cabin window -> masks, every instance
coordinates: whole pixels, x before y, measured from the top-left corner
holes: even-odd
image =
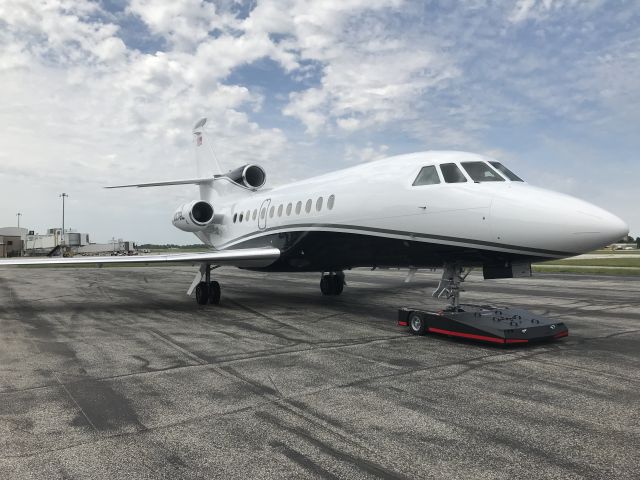
[[[278,208],[277,215],[278,213],[278,217],[281,217],[282,215],[283,210],[283,206],[281,203]]]
[[[295,213],[299,215],[301,213],[302,203],[301,201],[298,201],[296,205],[296,208]]]
[[[240,224],[243,220],[243,214],[242,212],[239,216],[239,222]]]
[[[273,218],[275,210],[275,206],[271,206],[269,214],[270,218]]]
[[[461,164],[463,168],[468,174],[474,182],[484,182],[505,181],[502,177],[486,163],[481,161],[475,161],[473,162],[462,162]]]
[[[266,208],[262,208],[260,213],[260,217],[261,219],[265,219],[266,215]]]
[[[237,214],[234,214],[233,219],[233,223],[236,223],[237,219]]]
[[[256,220],[257,216],[257,209],[254,209],[252,218],[254,219],[252,220]]]
[[[430,185],[437,184],[441,183],[437,171],[434,165],[430,166],[426,166],[421,169],[418,175],[413,183],[413,186]]]
[[[455,163],[448,163],[444,164],[441,164],[440,167],[443,177],[446,183],[460,183],[467,182],[466,178],[459,168]]]
[[[335,200],[335,194],[334,196],[333,194],[329,196],[327,203],[327,208],[330,210],[332,210],[334,206]]]
[[[489,163],[507,177],[509,180],[513,181],[517,181],[524,182],[521,178],[516,175],[501,163],[496,161],[491,161]]]
[[[289,216],[290,216],[292,209],[292,204],[290,203],[289,202],[286,208],[286,215]]]
[[[318,212],[321,211],[323,204],[323,197],[319,197],[316,202],[316,209]]]
[[[249,221],[251,217],[251,212],[252,211],[248,210],[245,215],[245,221]]]
[[[305,209],[306,213],[310,213],[312,205],[312,203],[313,203],[311,199],[308,199],[306,203]]]

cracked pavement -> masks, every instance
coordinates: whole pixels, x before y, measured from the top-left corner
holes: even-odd
[[[519,478],[637,478],[640,462],[640,278],[544,274],[528,279],[485,281],[473,273],[465,283],[464,302],[516,305],[566,322],[571,336],[555,343],[505,348],[436,336],[413,337],[395,323],[397,307],[437,308],[443,303],[430,297],[440,273],[419,272],[412,283],[403,283],[406,271],[347,271],[347,286],[341,297],[322,297],[317,274],[268,274],[223,268],[214,271],[222,286],[222,305],[201,307],[184,294],[193,276],[193,268],[163,268],[57,269],[4,269],[0,271],[0,478],[94,479],[109,478]]]

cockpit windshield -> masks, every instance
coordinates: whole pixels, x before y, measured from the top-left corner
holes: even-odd
[[[489,163],[507,177],[509,180],[514,181],[518,181],[523,182],[523,180],[516,175],[501,163],[496,161],[491,161]]]
[[[460,162],[463,168],[473,180],[475,182],[484,182],[505,181],[502,177],[486,163],[481,161],[474,161],[470,162]]]

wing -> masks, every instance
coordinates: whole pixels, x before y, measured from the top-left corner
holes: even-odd
[[[170,264],[184,264],[191,265],[207,263],[214,265],[226,265],[239,267],[254,268],[267,267],[280,257],[280,250],[276,248],[252,248],[250,249],[235,249],[194,253],[183,253],[173,254],[129,256],[121,257],[115,256],[79,257],[33,257],[29,258],[19,257],[4,259],[0,259],[0,267],[7,266],[20,266],[27,265],[36,267],[53,266],[79,266],[86,265],[100,267],[105,265],[158,266]]]

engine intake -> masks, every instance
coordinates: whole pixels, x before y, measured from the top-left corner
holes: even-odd
[[[228,178],[234,182],[247,188],[258,189],[264,185],[266,181],[266,173],[264,169],[257,165],[249,164],[231,171],[225,175]]]
[[[213,223],[214,219],[214,210],[211,204],[205,201],[194,201],[184,204],[177,209],[174,215],[172,223],[178,229],[189,232],[195,232],[203,230]]]

